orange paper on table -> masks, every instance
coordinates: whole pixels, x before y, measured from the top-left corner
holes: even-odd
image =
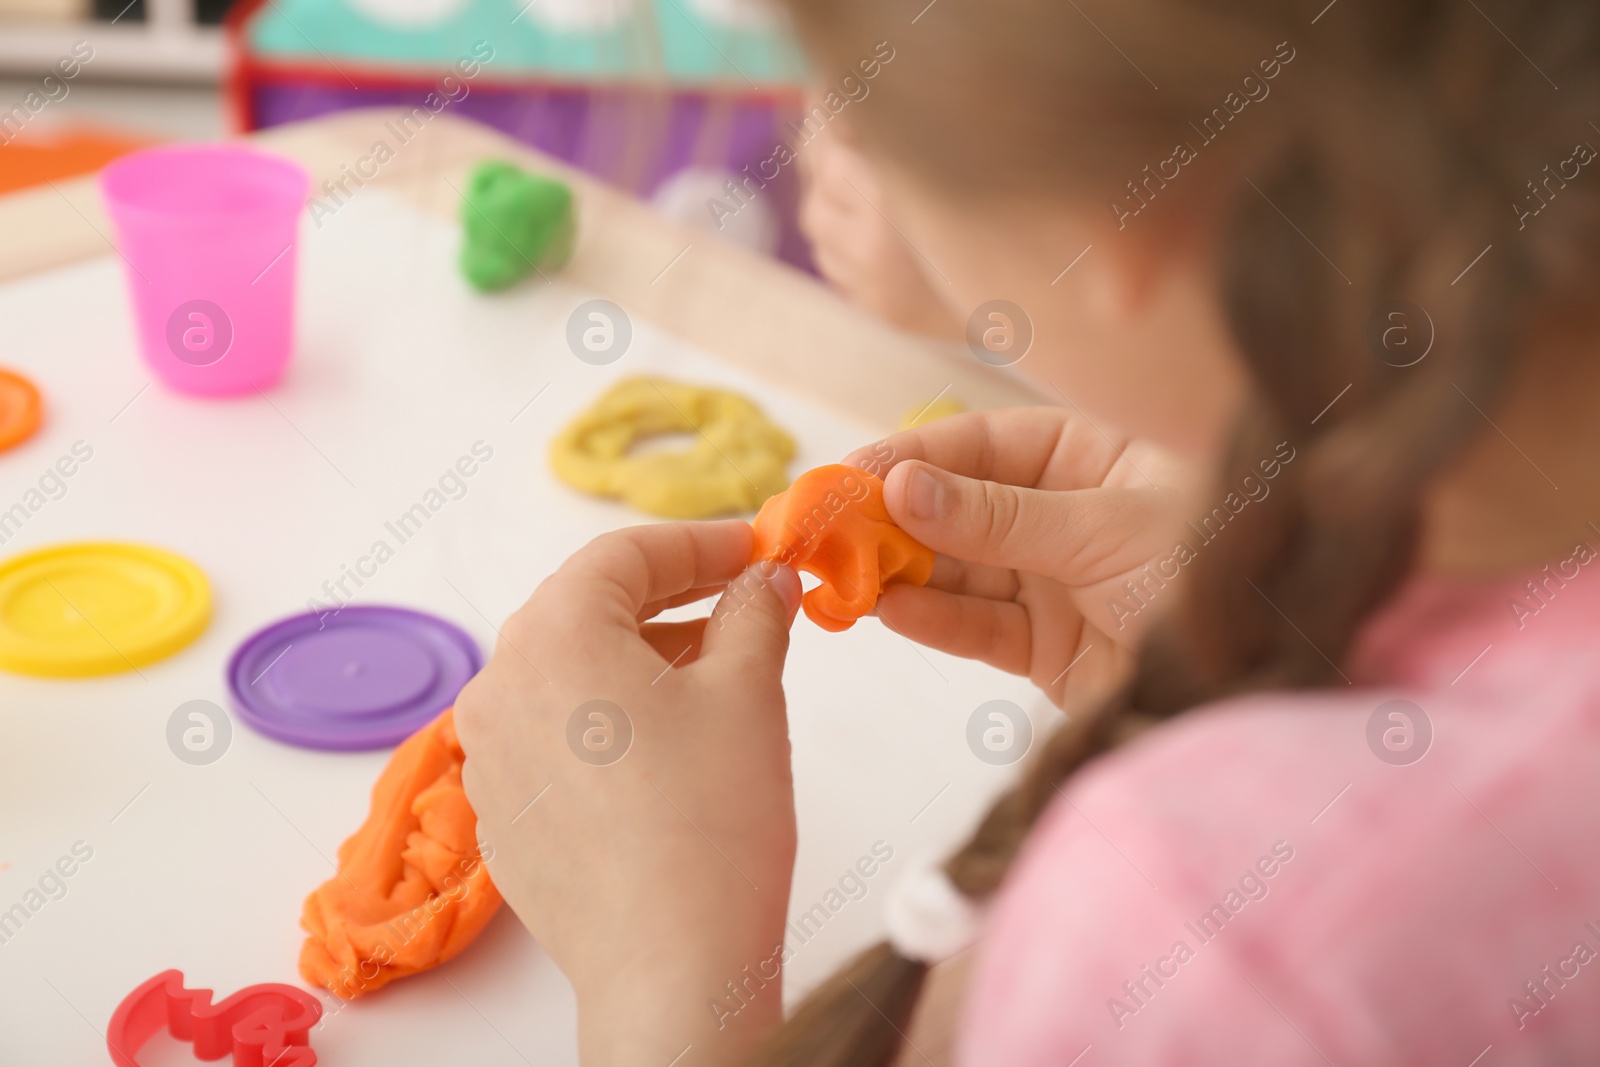
[[[375,785],[368,820],[338,850],[338,873],[311,893],[303,907],[301,924],[309,935],[301,950],[299,967],[302,978],[347,1000],[374,990],[395,979],[427,970],[456,956],[482,931],[502,901],[479,854],[475,816],[461,786],[462,753],[449,710],[398,746]]]
[[[26,134],[8,139],[0,156],[0,194],[94,172],[112,160],[149,144],[148,138],[130,136],[121,131],[78,125],[72,127],[28,130]]]
[[[871,612],[882,590],[893,583],[924,585],[932,575],[935,553],[893,523],[884,504],[882,480],[874,475],[846,465],[828,465],[803,473],[783,492],[766,500],[754,521],[755,541],[752,561],[778,561],[814,575],[822,582],[802,597],[803,610],[816,625],[833,632],[845,631],[859,618]]]

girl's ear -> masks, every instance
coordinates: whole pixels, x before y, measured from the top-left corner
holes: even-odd
[[[1074,273],[1082,272],[1078,285],[1085,298],[1085,306],[1105,327],[1122,328],[1148,312],[1164,275],[1173,269],[1175,257],[1186,255],[1190,251],[1171,239],[1171,231],[1163,231],[1168,240],[1161,243],[1109,225],[1099,229],[1091,249],[1074,269]]]
[[[1059,216],[1055,226],[1062,246],[1093,244],[1071,273],[1086,275],[1077,281],[1088,311],[1100,317],[1102,325],[1123,330],[1133,320],[1148,315],[1175,274],[1211,274],[1209,263],[1222,223],[1213,186],[1193,183],[1185,190],[1169,190],[1135,217],[1117,217],[1115,211],[1093,210],[1071,217]]]

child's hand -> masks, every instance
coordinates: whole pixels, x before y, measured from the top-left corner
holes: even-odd
[[[880,212],[882,197],[870,165],[842,138],[842,130],[830,129],[807,144],[799,158],[806,179],[799,221],[802,230],[812,243],[817,269],[850,300],[907,331],[959,339],[965,330],[933,287],[924,262]]]
[[[795,820],[781,672],[802,587],[792,569],[770,565],[745,570],[753,545],[750,526],[736,521],[637,527],[601,536],[569,559],[504,626],[494,657],[457,700],[455,718],[466,759],[462,780],[488,847],[493,883],[577,990],[583,1063],[665,1065],[693,1044],[679,1065],[736,1062],[782,1013],[775,947],[781,945],[795,849]],[[719,997],[735,1008],[724,983],[746,981],[745,967],[766,971],[767,982],[749,1005],[720,1022],[707,1005]],[[659,611],[727,588],[709,621],[649,623]]]
[[[891,437],[846,459],[885,478],[885,503],[897,524],[940,554],[927,587],[891,586],[878,601],[878,616],[893,629],[925,645],[1028,676],[1060,705],[1069,691],[1097,691],[1120,678],[1132,648],[1155,612],[1175,600],[1174,579],[1147,579],[1141,568],[1171,551],[1182,525],[1185,472],[1173,457],[1148,445],[1108,440],[1079,415],[1057,408],[1025,408],[950,416]],[[1124,582],[1137,579],[1144,604],[1128,595]]]

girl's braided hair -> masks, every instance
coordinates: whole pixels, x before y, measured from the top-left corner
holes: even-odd
[[[1285,439],[1297,448],[1267,506],[1247,508],[1191,565],[1185,594],[1147,636],[1129,684],[1098,708],[1060,727],[944,868],[959,891],[980,901],[996,891],[1030,829],[1067,777],[1145,727],[1228,693],[1345,684],[1339,665],[1357,628],[1415,565],[1425,490],[1479,434],[1535,318],[1571,313],[1600,271],[1600,177],[1588,173],[1600,133],[1600,9],[1592,0],[1335,0],[1077,0],[943,0],[911,21],[922,0],[786,0],[818,72],[849,69],[881,39],[895,49],[849,122],[878,153],[958,197],[1071,197],[1120,202],[1126,240],[1151,240],[1155,228],[1209,227],[1218,295],[1254,385],[1218,473],[1221,496]],[[884,1065],[894,1060],[927,969],[880,943],[816,990],[755,1057],[760,1065]],[[1434,334],[1426,359],[1381,344],[1395,300],[1422,308]],[[1177,177],[1151,183],[1144,165],[1173,158],[1175,141],[1193,149]],[[1427,323],[1410,321],[1414,346],[1426,343]]]

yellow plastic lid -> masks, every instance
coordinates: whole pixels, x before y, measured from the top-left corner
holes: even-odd
[[[85,542],[50,546],[0,561],[0,669],[21,674],[51,677],[84,677],[123,672],[161,659],[185,647],[205,629],[211,614],[210,584],[196,565],[172,552],[143,545],[112,542]]]

